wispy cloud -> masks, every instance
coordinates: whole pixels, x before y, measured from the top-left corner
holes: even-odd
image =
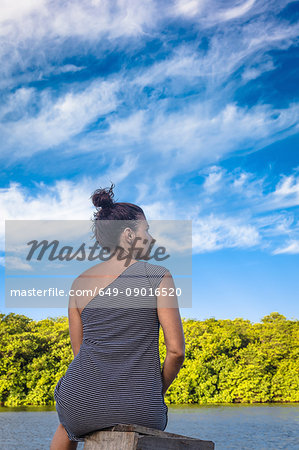
[[[22,271],[29,272],[33,270],[30,264],[26,263],[22,258],[15,256],[6,256],[4,262],[4,258],[0,258],[0,265],[5,265],[6,270],[7,269],[18,270]]]
[[[268,181],[267,176],[260,178],[239,168],[231,172],[218,165],[212,165],[199,173],[203,180],[197,187],[197,197],[200,207],[195,203],[193,197],[181,204],[174,194],[169,193],[163,200],[145,201],[149,188],[139,184],[139,204],[145,212],[149,220],[193,220],[193,253],[209,252],[225,248],[265,248],[275,254],[286,252],[297,253],[297,248],[294,243],[299,235],[299,221],[295,219],[294,211],[286,211],[290,206],[288,202],[289,193],[297,192],[294,186],[294,175],[282,176],[272,192],[264,193]],[[72,219],[88,220],[91,216],[93,208],[89,198],[95,186],[104,186],[109,184],[108,179],[124,183],[130,170],[134,170],[134,162],[127,158],[118,170],[107,173],[95,181],[87,177],[76,184],[69,181],[56,182],[53,186],[37,185],[37,192],[34,197],[17,184],[12,184],[10,189],[0,189],[0,207],[6,219]],[[285,203],[282,197],[275,211],[266,208],[268,201],[273,207],[272,198],[277,192],[285,194]],[[284,240],[293,242],[282,247],[280,243]],[[4,243],[4,226],[2,232],[2,246]],[[265,210],[261,212],[260,204],[263,203]]]
[[[250,108],[238,105],[232,98],[236,88],[266,71],[272,70],[275,66],[269,55],[267,62],[263,61],[265,53],[272,48],[282,48],[292,45],[298,34],[298,26],[281,24],[277,33],[277,23],[273,18],[267,25],[268,39],[264,39],[264,27],[257,20],[224,34],[220,41],[217,34],[211,36],[207,51],[197,51],[194,43],[186,45],[179,44],[169,52],[166,58],[149,66],[138,66],[102,79],[91,80],[79,87],[77,82],[58,93],[49,87],[41,90],[30,87],[19,88],[6,97],[2,109],[5,113],[1,132],[4,144],[1,150],[7,164],[15,159],[64,144],[59,151],[70,146],[74,152],[100,151],[104,152],[129,150],[134,146],[135,152],[142,148],[172,157],[175,170],[189,170],[195,159],[198,167],[204,162],[213,162],[234,152],[256,150],[275,141],[280,133],[280,138],[297,132],[298,114],[298,104],[294,102],[281,109],[268,104],[256,104]],[[77,70],[75,65],[63,64],[57,67],[57,72]],[[183,104],[177,96],[185,95],[191,88],[193,92]],[[231,76],[241,69],[240,78]],[[153,91],[149,97],[147,92],[149,88]],[[162,88],[166,95],[160,98]],[[24,152],[18,152],[21,145]]]
[[[104,187],[110,184],[111,179],[118,184],[122,183],[131,173],[136,167],[136,162],[128,154],[122,161],[114,162],[109,168],[96,178],[93,178],[88,176],[82,177],[78,183],[68,180],[63,180],[55,181],[52,185],[48,185],[42,182],[36,184],[35,188],[36,193],[32,194],[28,188],[22,186],[18,183],[12,182],[8,188],[0,188],[0,208],[1,212],[0,229],[0,249],[4,251],[4,242],[5,220],[72,220],[89,220],[92,216],[92,212],[95,211],[90,199],[92,192],[99,186]]]
[[[228,8],[223,11],[222,11],[217,14],[216,12],[216,19],[220,20],[221,21],[225,21],[238,18],[241,17],[250,11],[253,6],[255,5],[256,1],[257,0],[248,0],[246,1],[240,5],[236,6],[232,8]]]
[[[251,80],[258,80],[254,89],[270,89],[259,77],[271,71],[274,77],[280,74],[280,64],[276,54],[285,51],[298,44],[299,25],[278,14],[290,1],[263,2],[258,0],[231,1],[225,4],[217,0],[169,0],[162,2],[155,0],[88,0],[69,2],[31,0],[27,2],[4,2],[0,22],[0,88],[2,99],[0,110],[1,157],[2,165],[8,168],[26,158],[42,157],[45,152],[51,152],[53,159],[63,154],[72,156],[99,155],[99,161],[105,161],[105,171],[95,166],[96,177],[91,174],[74,183],[66,178],[48,184],[36,183],[35,195],[14,180],[0,191],[0,204],[5,218],[74,218],[87,218],[92,208],[87,201],[95,185],[107,185],[112,178],[127,190],[126,179],[131,175],[134,196],[151,218],[188,217],[194,220],[195,252],[231,247],[277,246],[277,236],[292,240],[285,248],[296,248],[296,221],[291,208],[298,206],[299,182],[297,173],[281,175],[281,179],[269,190],[267,175],[251,173],[241,168],[228,172],[220,164],[225,157],[246,155],[298,132],[299,104],[295,97],[286,95],[281,101],[273,96],[250,95],[250,105],[238,97],[240,92],[252,92]],[[204,180],[197,184],[191,200],[182,206],[171,189],[178,193],[180,185],[187,189],[189,173],[196,173]]]
[[[281,208],[289,208],[299,206],[299,175],[293,174],[287,176],[282,173],[280,180],[277,184],[274,191],[270,192],[261,199],[260,204],[256,206],[258,210],[266,211],[273,210]]]
[[[50,91],[42,91],[41,94],[32,88],[28,89],[22,88],[14,93],[2,110],[2,117],[3,121],[0,128],[4,141],[2,152],[5,156],[5,150],[22,148],[22,157],[56,146],[61,143],[80,133],[86,126],[100,117],[109,113],[117,107],[117,100],[115,94],[117,83],[98,80],[82,90],[70,91],[57,99],[52,99]],[[19,121],[9,119],[12,115],[17,116],[22,112],[22,117]],[[31,110],[34,103],[40,106],[38,114]]]
[[[286,246],[278,248],[275,250],[273,252],[274,255],[281,254],[299,254],[299,240],[291,240]]]
[[[288,4],[293,2],[289,0],[275,1],[268,3],[257,0],[244,0],[241,2],[238,0],[232,0],[228,2],[221,2],[218,0],[175,0],[170,14],[188,19],[195,19],[199,27],[218,25],[226,25],[228,21],[235,20],[237,24],[242,20],[247,20],[251,17],[258,17],[266,13],[272,13],[273,15],[283,9]]]
[[[299,228],[298,209],[299,203],[297,185],[296,168],[295,173],[287,176],[283,174],[273,189],[269,191],[269,179],[271,173],[260,178],[252,173],[246,173],[241,169],[229,172],[221,167],[213,165],[207,169],[200,171],[200,175],[204,176],[204,180],[200,188],[200,201],[201,205],[200,216],[204,218],[212,210],[212,216],[200,223],[200,236],[205,236],[200,242],[204,250],[236,246],[242,248],[259,246],[259,248],[265,248],[273,254],[286,253],[297,253],[296,240],[299,236]],[[280,243],[284,241],[288,243],[282,247]],[[203,246],[206,241],[208,246]]]
[[[135,0],[118,0],[114,1],[104,0],[78,0],[62,3],[58,1],[42,0],[32,0],[25,2],[18,0],[12,3],[6,1],[2,2],[1,9],[0,30],[1,34],[13,34],[18,38],[38,36],[40,39],[46,37],[51,38],[77,36],[85,38],[96,39],[104,35],[113,38],[124,36],[139,35],[147,25],[152,25],[155,20],[156,4],[150,0],[143,0],[139,2]]]
[[[197,253],[201,253],[209,251],[213,251],[225,248],[243,248],[256,247],[260,242],[261,238],[257,229],[253,226],[249,224],[246,225],[244,219],[235,217],[227,217],[215,216],[212,212],[208,217],[204,216],[193,221],[193,227],[194,232],[192,241],[194,250]]]
[[[289,175],[281,174],[276,184],[274,184],[273,190],[269,190],[269,179],[271,172],[262,176],[258,176],[253,173],[246,172],[240,168],[235,168],[231,173],[220,166],[212,165],[205,169],[200,170],[199,174],[205,177],[201,187],[202,191],[201,195],[204,198],[210,199],[211,203],[215,205],[219,208],[219,202],[221,199],[224,204],[230,202],[231,208],[238,205],[242,208],[246,207],[249,210],[258,214],[281,209],[286,209],[299,206],[299,176],[297,175],[298,169],[293,169],[294,173]]]

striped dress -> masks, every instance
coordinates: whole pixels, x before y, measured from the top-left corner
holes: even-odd
[[[165,430],[168,420],[168,408],[164,401],[162,390],[162,379],[159,352],[159,331],[160,325],[157,313],[157,299],[154,291],[159,285],[168,268],[143,261],[137,261],[130,265],[104,289],[104,295],[98,295],[92,299],[82,311],[81,316],[83,327],[83,340],[79,351],[55,387],[54,394],[58,416],[71,441],[84,441],[84,434],[120,423],[135,424]]]

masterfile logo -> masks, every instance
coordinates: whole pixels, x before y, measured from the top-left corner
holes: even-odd
[[[65,308],[70,304],[72,296],[81,297],[88,296],[101,298],[99,305],[113,306],[120,294],[125,298],[123,307],[143,307],[147,305],[146,301],[137,303],[137,298],[146,297],[142,292],[133,291],[134,283],[128,284],[125,292],[116,292],[116,283],[112,284],[114,291],[101,289],[98,280],[84,283],[84,290],[81,284],[74,294],[72,287],[76,279],[88,278],[89,270],[116,257],[117,261],[122,261],[125,270],[131,266],[133,260],[142,261],[169,269],[175,283],[174,293],[180,307],[192,307],[192,220],[159,220],[147,221],[150,226],[150,239],[135,233],[134,237],[127,248],[120,239],[121,234],[127,227],[135,229],[129,221],[106,220],[101,222],[100,227],[91,233],[91,222],[86,220],[5,220],[5,307],[46,307]],[[111,265],[111,272],[104,276],[114,279],[116,274]],[[147,294],[149,298],[162,294],[156,290]],[[129,271],[124,273],[124,277],[129,277]],[[139,281],[138,288],[142,288]],[[105,240],[101,239],[105,235]]]

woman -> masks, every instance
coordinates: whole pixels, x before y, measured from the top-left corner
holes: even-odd
[[[176,297],[172,297],[175,287],[171,274],[165,267],[147,262],[153,239],[148,230],[149,226],[143,211],[140,207],[129,203],[114,203],[113,182],[110,189],[99,189],[92,194],[92,201],[98,211],[94,215],[93,227],[95,238],[101,246],[109,249],[110,258],[88,269],[75,279],[72,286],[73,292],[90,292],[85,296],[70,296],[68,312],[70,337],[74,357],[65,374],[57,383],[54,393],[60,423],[51,442],[50,450],[74,449],[87,433],[121,423],[133,423],[158,429],[165,430],[168,419],[168,408],[164,401],[164,395],[178,373],[184,361],[185,349],[183,329]],[[159,353],[159,328],[161,324],[163,330],[167,352],[161,373]]]

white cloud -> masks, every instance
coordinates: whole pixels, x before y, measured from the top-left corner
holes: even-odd
[[[118,88],[118,83],[113,81],[109,82],[98,80],[89,85],[86,89],[74,91],[70,91],[57,99],[52,99],[49,92],[44,92],[40,95],[32,88],[28,89],[22,88],[14,93],[2,110],[2,115],[15,112],[18,115],[21,111],[25,111],[19,121],[11,120],[4,120],[0,128],[3,139],[2,151],[4,155],[6,150],[22,148],[22,157],[56,146],[60,144],[83,131],[85,127],[100,117],[110,112],[115,110],[118,104],[115,94]],[[34,102],[40,102],[40,111],[36,114],[30,111]]]
[[[146,156],[143,149],[160,154],[162,159],[172,157],[172,165],[167,167],[172,175],[193,169],[207,163],[213,163],[235,152],[242,153],[261,148],[277,140],[277,133],[282,138],[294,133],[299,114],[299,105],[291,104],[289,108],[273,110],[269,105],[257,105],[249,109],[240,107],[233,103],[226,104],[223,108],[216,111],[213,103],[216,99],[187,104],[178,111],[169,111],[165,102],[161,101],[149,105],[148,109],[134,111],[123,119],[112,113],[119,105],[118,89],[121,84],[119,80],[114,82],[96,81],[86,89],[67,93],[57,99],[53,99],[46,92],[39,96],[32,88],[28,90],[23,88],[16,92],[2,108],[2,115],[8,117],[14,112],[20,116],[19,120],[5,120],[0,127],[3,136],[2,155],[7,165],[21,156],[18,148],[22,148],[22,158],[64,143],[64,152],[71,150],[73,154],[83,152],[101,151],[101,155],[136,151],[140,161],[145,160]],[[80,135],[85,128],[102,116],[105,120],[105,128],[99,128]],[[40,110],[37,114],[31,110],[35,101],[40,103]],[[156,170],[155,163],[159,166],[157,158],[151,170]]]
[[[93,191],[99,187],[110,186],[111,178],[117,185],[124,181],[136,167],[136,160],[128,155],[125,155],[121,164],[119,161],[112,163],[108,170],[97,177],[82,177],[78,183],[67,180],[60,180],[49,186],[42,182],[36,184],[36,194],[32,195],[29,191],[18,183],[10,183],[9,188],[0,188],[0,208],[1,212],[0,229],[0,248],[4,251],[4,230],[5,220],[88,220],[92,217],[92,213],[95,209],[91,201],[90,197]]]
[[[97,49],[102,47],[104,42],[111,48],[125,45],[125,39],[142,37],[154,26],[159,16],[156,11],[156,3],[151,0],[74,0],[70,2],[62,2],[58,0],[16,0],[12,2],[3,0],[1,4],[0,31],[0,56],[1,88],[18,86],[22,82],[26,83],[42,79],[51,64],[60,65],[63,60],[79,53],[86,54],[86,48],[90,46],[95,50],[94,44],[97,43]],[[72,48],[69,44],[71,39],[75,41]]]
[[[129,35],[138,35],[143,32],[143,28],[154,22],[155,2],[148,0],[119,0],[115,1],[107,0],[91,1],[87,0],[67,2],[44,0],[31,0],[24,2],[17,0],[13,2],[3,0],[1,4],[0,35],[9,33],[20,39],[33,37],[41,39],[47,36],[51,38],[75,36],[81,36],[85,38],[97,38],[106,33],[111,38]]]
[[[151,86],[164,83],[168,79],[172,79],[176,77],[181,77],[180,81],[184,86],[188,80],[201,76],[207,76],[207,65],[205,62],[205,58],[195,53],[193,46],[188,46],[183,44],[178,47],[173,49],[173,53],[168,58],[155,63],[148,68],[138,68],[134,70],[131,76],[132,82],[133,85],[142,86]]]
[[[229,20],[234,20],[234,25],[238,25],[241,20],[247,20],[252,17],[259,18],[263,21],[267,13],[269,13],[270,17],[284,8],[287,4],[292,2],[292,0],[283,0],[277,1],[273,0],[271,3],[254,0],[241,1],[239,0],[232,0],[229,2],[225,2],[217,0],[176,0],[173,8],[170,9],[170,14],[179,17],[189,20],[196,20],[197,26],[201,29],[205,27],[220,26],[226,25]]]
[[[30,264],[26,263],[20,258],[16,256],[7,256],[6,255],[5,260],[1,258],[0,263],[1,265],[5,266],[6,269],[12,270],[31,271],[33,270]]]
[[[1,87],[14,89],[12,94],[4,94],[0,112],[2,119],[2,162],[8,165],[21,158],[46,150],[68,152],[72,155],[96,151],[110,166],[104,175],[106,179],[123,180],[137,168],[134,183],[139,193],[138,199],[154,218],[167,218],[185,214],[197,218],[196,251],[238,246],[245,248],[279,235],[291,235],[295,227],[291,214],[265,214],[269,211],[298,205],[298,176],[284,176],[271,193],[263,194],[264,179],[245,172],[229,173],[220,167],[220,160],[232,154],[241,155],[261,148],[298,131],[298,103],[290,103],[286,108],[276,108],[269,104],[243,108],[232,100],[237,89],[266,72],[276,68],[269,51],[289,48],[298,40],[298,24],[289,24],[274,15],[289,2],[233,1],[223,7],[223,2],[198,0],[159,2],[152,0],[88,0],[70,2],[46,1],[10,2],[4,0],[0,22],[0,54],[2,77]],[[53,186],[37,185],[37,194],[33,196],[15,182],[0,191],[0,203],[5,217],[38,218],[86,217],[89,211],[88,199],[95,181],[85,177],[79,185],[63,180]],[[104,79],[67,84],[56,91],[26,87],[26,83],[47,80],[46,76],[80,72],[86,65],[65,64],[65,58],[71,59],[70,49],[75,48],[75,54],[86,55],[91,51],[99,60],[107,54],[120,51],[132,53],[143,48],[142,37],[161,41],[165,59],[143,67],[126,68]],[[168,192],[170,184],[175,177],[197,170],[210,163],[204,183],[199,190],[201,196],[196,206],[184,204],[181,209]],[[199,31],[194,43],[173,43],[170,53],[166,34],[160,32],[175,16]],[[206,47],[199,46],[200,37],[207,37]],[[104,118],[104,126],[91,126]],[[229,203],[231,217],[223,213]],[[213,206],[217,212],[210,215],[208,209]],[[153,193],[144,186],[155,186]],[[185,185],[182,177],[176,186]],[[233,26],[225,24],[229,20],[234,20]]]
[[[200,253],[218,250],[224,248],[232,248],[236,247],[241,248],[246,248],[255,246],[259,244],[261,239],[258,231],[255,227],[236,217],[218,217],[212,213],[207,216],[204,216],[194,220],[192,228],[193,230],[193,248],[196,253]]]
[[[275,250],[271,253],[275,255],[280,254],[299,254],[299,240],[291,240],[286,246],[275,249]]]
[[[215,14],[216,18],[215,17],[216,20],[225,21],[238,18],[244,15],[255,5],[256,1],[257,0],[248,0],[246,1],[240,5],[234,7],[220,12]]]
[[[199,211],[195,211],[192,217],[194,225],[193,229],[195,236],[193,244],[200,252],[232,247],[244,248],[249,247],[270,248],[277,245],[285,237],[294,241],[299,232],[299,222],[295,223],[296,210],[292,211],[285,210],[290,206],[288,195],[297,195],[297,190],[293,175],[291,181],[285,182],[290,177],[280,176],[283,181],[279,181],[270,192],[264,193],[265,188],[269,189],[268,184],[270,179],[265,175],[259,178],[254,174],[234,169],[232,173],[218,166],[213,165],[200,171],[198,175],[204,175],[204,180],[199,188],[199,192],[197,197],[201,207]],[[216,186],[219,181],[221,185],[214,189],[214,182],[211,183],[211,189],[209,189],[210,176],[216,173],[221,175],[220,181],[216,180]],[[284,194],[274,208],[273,197],[277,192]],[[296,251],[293,243],[280,251]],[[269,212],[274,209],[278,209],[274,212]]]
[[[113,139],[113,145],[116,145],[122,147],[123,142],[127,143],[127,139],[131,140],[131,145],[138,141],[143,140],[145,136],[142,133],[146,125],[144,122],[145,118],[145,112],[141,110],[140,111],[134,112],[130,115],[128,117],[114,120],[112,118],[109,122],[110,124],[109,131],[103,133],[103,137],[108,137],[108,140]]]
[[[258,176],[253,173],[246,172],[237,168],[235,168],[231,173],[219,166],[213,165],[199,171],[199,175],[204,175],[204,181],[201,187],[202,188],[201,197],[203,203],[207,197],[210,208],[210,203],[216,205],[218,209],[220,200],[225,208],[229,204],[231,209],[234,205],[235,209],[246,208],[259,216],[263,213],[268,214],[268,219],[271,223],[274,218],[277,226],[277,219],[284,219],[280,225],[282,231],[286,225],[285,219],[289,225],[290,216],[287,218],[280,212],[278,216],[268,213],[273,210],[286,209],[299,206],[299,178],[294,168],[294,174],[288,175],[281,174],[278,182],[269,191],[269,179],[271,172],[262,176]],[[261,223],[261,227],[264,219],[260,217]],[[285,215],[288,212],[284,211]]]
[[[178,44],[164,60],[142,68],[132,68],[107,77],[107,81],[95,80],[83,88],[69,84],[66,91],[59,92],[59,96],[50,90],[39,93],[33,88],[19,88],[2,102],[2,113],[6,115],[6,121],[0,130],[3,144],[2,151],[6,163],[58,146],[60,152],[71,148],[73,153],[99,151],[103,153],[132,151],[133,145],[143,161],[143,149],[171,156],[173,161],[172,174],[208,163],[217,162],[231,153],[258,149],[275,141],[279,133],[281,138],[296,131],[295,125],[298,120],[298,106],[295,102],[284,109],[273,109],[272,105],[257,105],[251,109],[239,107],[231,100],[236,88],[265,71],[273,70],[273,62],[267,54],[270,49],[285,48],[293,44],[298,34],[297,26],[279,22],[274,16],[256,15],[252,21],[222,31],[219,39],[220,29],[210,35],[207,50],[198,50],[198,43]],[[199,1],[167,3],[164,7],[154,1],[123,1],[111,2],[102,0],[65,3],[42,1],[40,8],[34,0],[21,14],[22,20],[7,3],[6,24],[18,30],[17,39],[13,35],[7,40],[17,47],[14,51],[4,51],[2,67],[11,81],[11,70],[15,71],[15,65],[9,66],[9,58],[17,58],[16,63],[18,67],[22,64],[23,75],[19,73],[16,79],[19,85],[21,76],[43,79],[47,74],[80,70],[84,67],[62,63],[69,47],[64,45],[65,38],[79,35],[78,53],[82,46],[91,44],[93,50],[99,47],[99,58],[109,48],[119,50],[120,41],[116,44],[113,40],[122,33],[130,35],[133,28],[138,36],[154,29],[158,21],[169,20],[173,13],[171,3],[180,13],[195,17],[203,10],[214,16],[214,10],[222,10],[220,3]],[[202,89],[203,95],[187,98],[183,104],[175,100],[193,87]],[[241,3],[235,1],[228,10],[250,11],[251,1]],[[94,130],[87,130],[88,126],[102,117],[109,129],[96,126]],[[32,30],[48,37],[46,41],[37,39],[30,41]],[[153,95],[148,98],[142,91],[142,87],[154,87]],[[59,52],[53,55],[51,46],[52,38],[54,47],[58,44]],[[240,79],[230,76],[242,68]],[[159,20],[152,14],[159,5]],[[104,36],[99,46],[93,46],[100,36]],[[161,90],[165,91],[167,97],[159,98]],[[127,22],[139,24],[131,29]],[[22,40],[23,45],[18,47],[18,39]],[[24,55],[19,54],[19,48],[23,49]],[[269,14],[273,5],[268,7]],[[264,39],[266,33],[270,38]],[[283,7],[275,4],[275,8]]]
[[[248,174],[243,172],[237,177],[233,180],[233,188],[236,190],[241,190],[248,179]]]
[[[81,50],[86,55],[86,48],[91,48],[93,52],[105,52],[107,47],[111,50],[125,49],[126,38],[136,39],[158,36],[166,21],[173,20],[173,15],[186,16],[195,21],[200,29],[212,27],[216,24],[230,20],[233,15],[240,17],[247,12],[255,18],[230,29],[217,29],[206,33],[211,40],[206,55],[195,58],[199,48],[195,44],[193,51],[194,64],[187,45],[181,45],[178,50],[176,61],[170,61],[165,66],[165,77],[177,72],[187,78],[194,76],[212,76],[211,83],[217,82],[217,74],[227,74],[236,69],[238,65],[246,63],[246,58],[256,52],[263,53],[273,48],[281,48],[292,45],[298,34],[298,26],[280,22],[271,12],[280,10],[287,2],[272,2],[265,5],[261,2],[247,1],[241,4],[237,2],[231,3],[229,8],[224,9],[220,1],[189,0],[163,2],[152,0],[110,0],[92,1],[88,0],[64,2],[46,0],[21,2],[17,0],[13,3],[6,0],[2,20],[0,18],[0,51],[2,78],[6,78],[6,83],[11,83],[10,78],[16,76],[16,84],[20,83],[21,72],[31,69],[23,76],[35,79],[43,76],[45,68],[53,63],[58,65],[66,57],[70,57],[70,46],[66,44],[69,39],[76,39],[77,56]],[[140,45],[140,41],[130,41],[130,45]],[[194,66],[195,72],[183,69]],[[1,46],[1,34],[4,39]]]
[[[252,48],[256,48],[260,47],[265,48],[275,46],[281,49],[286,49],[289,47],[292,40],[297,40],[299,29],[299,24],[292,25],[288,26],[283,25],[279,26],[275,29],[274,22],[270,23],[264,22],[264,26],[255,36],[252,32],[254,28],[256,31],[256,24],[252,24],[248,26],[249,40],[248,45],[248,49],[250,52]]]
[[[251,67],[245,68],[245,69],[242,75],[242,79],[246,82],[250,80],[255,79],[262,75],[263,73],[274,70],[276,68],[272,60],[268,60],[268,61],[259,64],[255,67]]]
[[[86,68],[85,66],[77,66],[73,64],[66,64],[66,65],[55,67],[52,68],[52,72],[56,74],[62,73],[77,72],[82,70]],[[48,73],[50,72],[51,74],[51,69]]]
[[[187,17],[191,17],[196,15],[200,13],[203,9],[204,6],[206,2],[203,0],[177,0],[175,3],[173,11],[175,15],[186,15]]]
[[[145,212],[148,220],[193,220],[193,253],[200,253],[218,250],[224,248],[270,248],[285,237],[293,242],[285,247],[277,249],[276,253],[296,252],[295,237],[299,231],[293,212],[284,210],[271,213],[261,212],[260,207],[262,202],[265,206],[275,191],[286,194],[297,192],[292,182],[286,183],[284,175],[271,192],[264,194],[264,188],[268,181],[265,176],[261,178],[241,170],[228,171],[215,164],[200,171],[198,175],[204,175],[205,179],[197,188],[196,198],[191,197],[183,202],[168,190],[170,186],[161,179],[150,197],[147,189],[149,185],[137,184],[140,200],[136,202]],[[137,166],[128,154],[120,167],[115,166],[97,179],[92,181],[88,176],[75,183],[64,180],[58,181],[52,186],[48,186],[43,183],[36,184],[36,195],[31,195],[17,183],[12,183],[9,188],[0,189],[0,208],[5,219],[15,220],[18,227],[18,219],[55,220],[71,219],[89,220],[94,210],[90,198],[91,193],[100,186],[109,186],[111,178],[119,186],[128,179],[127,188],[120,188],[124,197],[126,190],[129,196],[136,187],[128,177]],[[0,248],[4,250],[4,222],[0,231]],[[221,183],[221,189],[216,188],[217,183]],[[281,201],[280,205],[283,209],[285,204]],[[70,235],[72,231],[66,230]]]
[[[240,5],[240,1],[225,4],[226,8],[223,6],[223,2],[209,0],[211,1],[199,0],[176,0],[173,11],[173,15],[183,16],[190,18],[195,17],[201,22],[209,21],[214,23],[221,22],[225,22],[229,20],[238,18],[243,16],[250,11],[253,6],[255,6],[256,0],[249,0],[245,1]],[[236,2],[236,6],[232,4]]]
[[[196,104],[187,105],[178,112],[168,111],[165,104],[158,105],[152,110],[145,111],[136,116],[136,113],[124,121],[112,116],[107,121],[111,127],[102,133],[96,133],[95,137],[96,143],[101,135],[103,149],[119,149],[137,146],[159,154],[161,158],[171,158],[172,163],[169,169],[173,175],[201,167],[202,164],[217,162],[222,158],[236,152],[240,154],[263,147],[277,140],[277,133],[282,137],[294,133],[293,128],[298,121],[299,111],[299,105],[295,104],[286,109],[276,110],[274,115],[272,107],[265,105],[258,105],[250,109],[242,108],[234,104],[228,104],[218,112],[213,112],[213,105],[207,101]],[[130,123],[131,119],[135,126],[127,127],[123,124]],[[91,144],[90,148],[100,148]]]
[[[217,191],[222,188],[221,187],[222,183],[221,182],[223,175],[223,173],[222,168],[215,166],[210,167],[210,171],[205,179],[204,184],[203,182],[203,187],[207,193],[213,193]]]
[[[287,176],[283,174],[280,180],[277,184],[274,191],[273,191],[262,197],[256,208],[258,210],[266,211],[273,210],[281,208],[289,208],[299,206],[299,176],[293,175]]]
[[[275,191],[274,195],[281,198],[281,197],[292,196],[296,198],[298,202],[299,200],[299,176],[295,178],[293,175],[289,176],[285,176],[283,175],[281,180],[278,184]]]
[[[133,70],[129,76],[134,85],[147,86],[156,86],[160,84],[164,87],[171,86],[170,91],[189,89],[190,85],[198,88],[198,82],[211,96],[211,90],[216,91],[218,87],[228,80],[230,76],[241,68],[243,72],[242,78],[246,82],[251,78],[256,78],[264,73],[275,69],[273,61],[266,51],[280,46],[280,42],[260,42],[252,45],[252,33],[255,37],[262,32],[254,28],[248,30],[249,25],[244,25],[243,30],[226,32],[219,42],[219,35],[211,36],[207,50],[200,49],[193,43],[181,44],[173,48],[171,53],[167,58],[157,62],[146,68],[140,67]],[[285,29],[285,36],[295,41],[298,31],[291,27]],[[232,80],[228,88],[233,89]]]
[[[140,206],[146,214],[148,220],[171,220],[179,219],[175,202],[171,200],[167,200],[165,201],[156,201],[149,203],[140,203]]]
[[[1,10],[0,23],[1,27],[0,30],[0,34],[4,34],[8,27],[19,21],[23,20],[34,13],[44,11],[46,0],[28,0],[24,2],[16,0],[12,2],[8,0],[1,0]]]

